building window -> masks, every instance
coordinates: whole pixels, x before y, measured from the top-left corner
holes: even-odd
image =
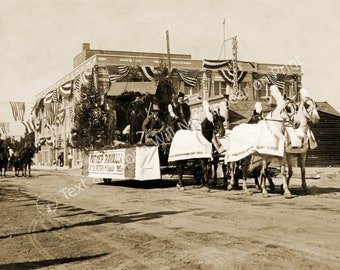
[[[220,96],[226,94],[227,85],[226,82],[222,81],[214,81],[213,86],[213,91],[212,91],[215,97],[218,96]]]

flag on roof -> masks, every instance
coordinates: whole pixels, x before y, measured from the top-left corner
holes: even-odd
[[[34,132],[35,128],[34,124],[32,120],[27,120],[29,121],[23,121],[21,122],[25,127],[28,133],[29,134],[33,132]]]
[[[195,86],[197,81],[197,77],[199,73],[199,70],[191,70],[185,69],[181,70],[177,69],[177,71],[182,80],[188,85],[193,87]]]
[[[109,74],[109,79],[111,83],[114,82],[119,81],[125,78],[128,74],[130,70],[130,67],[125,65],[120,65],[118,66],[107,66],[107,67]]]
[[[10,102],[10,103],[12,110],[13,116],[15,121],[22,121],[24,120],[25,108],[25,103],[23,102]]]

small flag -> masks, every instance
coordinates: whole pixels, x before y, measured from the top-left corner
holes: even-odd
[[[46,119],[48,124],[51,126],[55,124],[56,122],[57,115],[58,111],[58,108],[59,104],[57,103],[49,103],[45,104]]]
[[[199,70],[190,70],[185,69],[181,70],[177,70],[178,73],[181,78],[186,84],[190,86],[195,87],[197,81],[197,77],[199,72]]]
[[[114,82],[118,81],[122,79],[127,76],[130,70],[130,67],[125,65],[120,65],[118,66],[107,66],[107,67],[109,74],[109,79],[111,83]]]
[[[27,120],[29,121],[23,121],[21,122],[25,127],[28,133],[29,134],[33,132],[34,132],[35,128],[34,124],[32,120]]]
[[[0,122],[0,127],[5,135],[8,135],[10,133],[9,122]]]
[[[58,125],[62,125],[64,121],[66,112],[65,113],[65,109],[59,108],[56,120],[56,124]]]
[[[25,103],[23,102],[10,102],[10,103],[12,110],[13,116],[15,121],[22,121],[24,120],[25,108]]]

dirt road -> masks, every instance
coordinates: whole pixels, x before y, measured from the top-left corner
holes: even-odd
[[[35,168],[31,178],[14,177],[9,171],[9,177],[0,179],[0,225],[0,269],[167,269],[340,269],[340,173],[336,170],[329,172],[308,169],[307,174],[314,176],[320,174],[320,179],[307,179],[311,194],[305,196],[301,190],[299,180],[294,178],[291,183],[293,199],[286,200],[277,190],[266,199],[251,186],[254,195],[248,196],[241,191],[228,191],[221,188],[213,189],[208,193],[191,184],[183,193],[176,188],[175,177],[157,182],[122,182],[105,185],[92,179],[80,176],[80,170],[42,169]],[[281,179],[274,179],[278,190]]]

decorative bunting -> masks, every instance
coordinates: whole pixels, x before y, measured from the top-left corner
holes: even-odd
[[[44,102],[45,104],[54,102],[58,102],[58,93],[57,89],[54,89],[52,90],[46,94],[45,99],[44,97]]]
[[[65,83],[61,86],[59,88],[59,92],[61,96],[65,98],[69,98],[72,92],[72,90],[73,80],[69,81]]]
[[[107,66],[107,67],[109,74],[109,79],[111,83],[119,81],[125,78],[128,74],[130,70],[130,67],[125,65],[121,65],[117,66]]]
[[[80,81],[82,86],[88,89],[89,88],[91,87],[92,81],[92,69],[87,69],[87,70],[81,73],[80,76]]]
[[[197,77],[199,73],[199,70],[188,70],[186,69],[182,70],[178,70],[177,68],[177,71],[182,80],[188,85],[192,86],[193,87],[195,86],[197,81]]]
[[[203,60],[203,68],[210,69],[215,69],[230,68],[232,66],[231,61],[232,60]]]
[[[23,102],[10,102],[10,103],[12,110],[13,116],[15,121],[24,121],[25,107],[25,103]]]
[[[234,76],[232,70],[228,69],[226,70],[218,70],[219,73],[225,81],[227,83],[232,85],[234,80]],[[242,82],[247,73],[246,71],[238,71],[238,75],[237,80],[238,84]]]
[[[160,74],[160,70],[155,69],[154,67],[146,66],[141,66],[141,71],[142,69],[143,74],[148,80],[153,81],[155,76],[156,75]]]

